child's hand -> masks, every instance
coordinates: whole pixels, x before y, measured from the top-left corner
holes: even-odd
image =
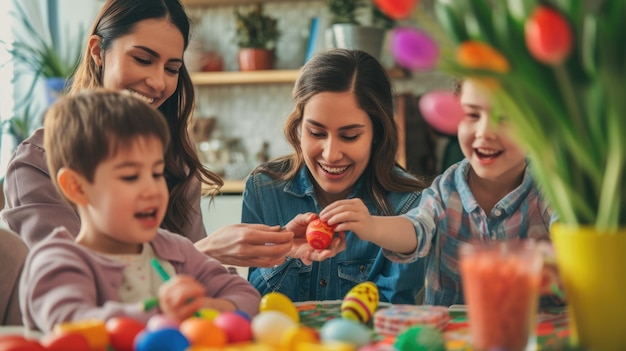
[[[375,222],[367,207],[361,199],[355,198],[353,199],[339,200],[330,204],[320,212],[319,218],[330,225],[335,226],[335,231],[340,232],[353,231],[360,239],[365,241],[378,242],[375,238],[376,235]]]
[[[310,246],[306,238],[306,228],[310,222],[318,218],[314,213],[306,213],[304,214],[300,214],[295,217],[290,222],[285,225],[285,229],[294,232],[294,243],[290,252],[289,256],[293,258],[300,258],[305,265],[310,265],[314,261],[321,261],[333,257],[345,249],[345,234],[341,232],[334,236],[328,248],[323,250],[317,250]]]
[[[159,307],[165,315],[176,320],[181,321],[191,316],[198,310],[203,307],[205,294],[205,287],[192,277],[185,275],[176,275],[159,287],[158,293]]]

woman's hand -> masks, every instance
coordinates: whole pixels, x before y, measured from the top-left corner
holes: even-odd
[[[205,287],[192,277],[185,275],[176,275],[159,287],[158,294],[159,306],[162,312],[167,316],[176,320],[181,321],[191,316],[198,310],[203,307],[205,294]]]
[[[293,218],[290,222],[285,225],[285,229],[294,233],[294,243],[288,256],[301,259],[304,264],[309,265],[314,261],[321,261],[335,256],[346,248],[345,233],[342,232],[336,233],[327,249],[320,250],[312,248],[306,239],[306,230],[309,223],[318,218],[316,214],[312,213],[306,213],[304,214],[300,214]]]
[[[197,249],[226,265],[231,265],[247,267],[271,267],[283,263],[292,248],[294,241],[294,232],[282,229],[278,226],[270,226],[259,224],[236,224],[223,227],[194,244]]]

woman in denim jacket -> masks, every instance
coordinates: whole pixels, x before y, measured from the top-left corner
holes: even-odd
[[[295,301],[342,299],[353,286],[365,281],[373,281],[379,288],[381,300],[387,302],[413,304],[417,293],[424,285],[424,266],[422,260],[406,265],[394,263],[384,257],[380,246],[361,240],[352,232],[341,233],[334,238],[330,250],[314,251],[304,240],[304,228],[324,207],[336,200],[354,198],[361,198],[372,215],[396,215],[405,213],[416,206],[425,184],[403,170],[395,161],[399,141],[393,114],[392,87],[384,69],[376,59],[363,51],[335,49],[317,55],[306,64],[293,90],[294,110],[289,116],[285,126],[285,135],[295,151],[292,155],[282,157],[258,167],[247,180],[244,194],[242,219],[243,223],[260,223],[268,225],[279,225],[295,233],[300,245],[294,245],[291,253],[282,264],[271,268],[250,268],[248,279],[263,295],[277,290]]]

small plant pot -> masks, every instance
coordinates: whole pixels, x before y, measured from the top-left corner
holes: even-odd
[[[274,63],[274,50],[251,48],[241,48],[238,54],[238,59],[240,70],[241,71],[269,70],[273,69]]]

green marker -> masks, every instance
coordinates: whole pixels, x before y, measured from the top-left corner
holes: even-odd
[[[156,258],[153,257],[151,260],[151,264],[156,271],[162,279],[164,281],[168,281],[170,278],[169,274],[167,273],[161,265]]]
[[[151,264],[156,271],[162,279],[165,282],[169,280],[170,278],[169,274],[167,273],[155,257],[151,258]],[[143,307],[144,305],[144,311],[147,311],[147,307],[153,308],[157,306],[158,306],[158,300],[157,298],[153,298],[145,301]],[[194,314],[194,316],[199,317],[201,317],[200,313],[197,310]],[[191,302],[192,300],[191,298],[191,300],[186,302]]]

